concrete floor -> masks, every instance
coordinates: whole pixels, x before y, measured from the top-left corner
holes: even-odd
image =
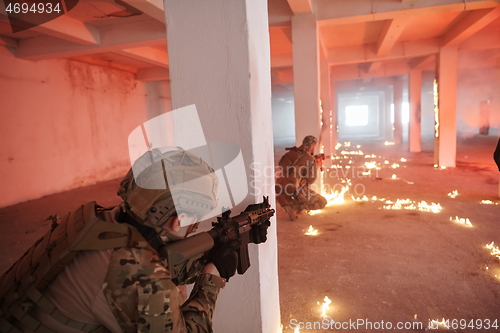
[[[282,208],[277,207],[279,250],[279,273],[281,312],[284,332],[291,332],[301,322],[307,325],[330,323],[331,318],[339,325],[360,320],[371,321],[373,329],[365,325],[338,330],[344,332],[385,332],[389,321],[395,327],[398,322],[422,322],[422,329],[392,330],[404,332],[422,332],[428,325],[428,319],[465,319],[469,325],[471,319],[497,320],[498,329],[460,329],[460,321],[455,332],[500,332],[500,260],[496,259],[485,246],[493,241],[500,246],[500,205],[480,204],[481,200],[490,200],[499,204],[498,191],[499,174],[491,157],[498,137],[477,136],[458,142],[457,167],[443,170],[433,168],[432,140],[424,141],[424,152],[411,154],[396,146],[384,146],[382,142],[351,142],[350,150],[363,150],[363,156],[353,155],[351,168],[335,172],[330,169],[327,183],[339,189],[345,174],[352,184],[343,204],[332,205],[315,215],[302,214],[298,221],[291,222]],[[0,272],[4,271],[35,241],[49,229],[50,222],[44,218],[56,213],[62,215],[83,203],[93,200],[106,207],[119,203],[116,191],[120,180],[112,180],[107,182],[53,195],[0,209]],[[389,200],[408,199],[417,202],[438,203],[443,207],[439,213],[410,210],[387,210],[380,198]],[[362,176],[357,173],[366,160],[382,164],[382,169],[369,176]],[[320,314],[320,305],[326,296],[332,301],[326,314],[330,319],[324,321]],[[281,139],[276,147],[277,159],[292,143]],[[469,218],[473,228],[449,220],[456,217]],[[303,233],[311,225],[319,231],[318,236],[307,236]],[[377,200],[355,202],[350,195],[357,197],[365,195],[370,199],[377,195]],[[460,194],[454,199],[446,195],[456,189]],[[320,332],[324,329],[302,329],[301,332]],[[395,169],[389,167],[396,162],[401,166]],[[364,155],[372,154],[377,157],[365,159]]]
[[[283,210],[278,208],[279,270],[281,310],[284,332],[291,332],[301,321],[306,328],[300,332],[321,332],[325,328],[335,328],[328,319],[323,322],[320,311],[325,295],[331,300],[330,309],[326,315],[344,327],[338,332],[389,332],[387,321],[395,328],[399,321],[411,328],[395,331],[408,332],[421,332],[429,326],[429,320],[465,319],[469,325],[471,319],[496,320],[500,326],[500,260],[496,259],[485,246],[493,241],[500,245],[500,205],[479,204],[483,200],[491,200],[498,203],[498,171],[492,157],[498,138],[479,136],[458,142],[457,168],[441,170],[433,167],[432,141],[425,142],[424,152],[411,154],[395,146],[386,146],[381,142],[351,142],[350,150],[358,150],[355,145],[360,144],[364,155],[376,154],[377,158],[353,157],[350,171],[367,161],[375,161],[385,166],[375,174],[361,178],[356,172],[347,174],[352,184],[343,204],[333,205],[314,215],[301,214],[299,221],[291,222]],[[405,209],[399,210],[384,209],[385,203],[379,200],[357,202],[351,199],[351,194],[357,197],[396,199],[409,199],[416,202],[438,203],[443,207],[439,213]],[[500,328],[480,329],[462,328],[459,321],[448,331],[465,332],[500,332]],[[457,216],[470,219],[473,228],[449,220]],[[329,180],[329,184],[340,184],[343,174],[339,172]],[[310,225],[320,233],[316,236],[303,235]],[[454,199],[447,195],[455,189],[460,194]],[[392,163],[398,163],[400,167],[391,169]],[[412,325],[417,322],[422,322],[421,328]],[[351,326],[352,321],[361,325]]]

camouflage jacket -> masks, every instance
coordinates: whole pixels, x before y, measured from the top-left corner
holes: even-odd
[[[217,297],[220,289],[224,284],[224,279],[208,274],[202,274],[197,277],[196,283],[190,297],[184,304],[180,290],[172,281],[170,273],[163,264],[156,251],[149,247],[144,248],[121,248],[113,250],[103,288],[104,295],[123,332],[212,332],[211,322]]]
[[[120,232],[107,232],[109,224],[117,224],[115,217],[119,208],[102,212],[92,217],[94,203],[89,203],[63,218],[57,227],[53,228],[0,278],[0,332],[48,332],[66,333],[89,332],[212,332],[211,322],[218,293],[225,283],[223,278],[201,273],[205,263],[201,261],[195,262],[189,271],[179,279],[179,284],[196,282],[191,295],[185,303],[180,290],[174,283],[165,263],[158,253],[139,235],[137,241],[131,242],[132,234],[125,238],[125,242],[117,247],[107,245],[123,243],[111,242],[113,237],[124,238],[123,227],[119,227]],[[91,228],[98,228],[99,233],[94,235]],[[80,251],[75,246],[85,242]],[[107,235],[103,238],[93,239],[98,235]],[[54,268],[43,275],[47,267]],[[46,258],[52,260],[43,264]],[[94,245],[100,249],[90,249]]]

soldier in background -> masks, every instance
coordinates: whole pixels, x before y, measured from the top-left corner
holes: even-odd
[[[288,152],[280,159],[276,182],[276,188],[277,200],[287,213],[292,221],[297,219],[297,213],[303,210],[313,210],[325,208],[327,200],[322,196],[311,189],[310,186],[317,180],[318,170],[322,165],[322,159],[315,159],[314,154],[318,141],[316,137],[310,135],[305,137],[300,147],[287,148]]]
[[[212,332],[212,319],[216,300],[220,290],[235,272],[237,264],[237,254],[232,248],[222,246],[209,256],[194,263],[188,272],[174,281],[163,260],[158,253],[158,248],[166,242],[182,239],[193,232],[196,222],[218,205],[218,181],[213,170],[200,158],[180,148],[163,154],[155,150],[142,156],[133,166],[146,166],[136,178],[131,169],[122,182],[118,194],[124,199],[120,206],[105,210],[93,202],[82,206],[73,213],[54,223],[51,231],[40,240],[0,278],[0,332],[58,332],[63,333],[86,332]],[[195,287],[186,303],[177,285],[195,282]],[[167,187],[154,187],[158,180],[165,182],[169,178]]]

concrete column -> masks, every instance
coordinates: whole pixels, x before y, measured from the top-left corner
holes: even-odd
[[[439,124],[437,162],[440,167],[456,167],[456,105],[457,83],[457,72],[458,54],[456,46],[442,47],[437,58],[438,105],[439,109],[439,114],[438,118]]]
[[[332,145],[332,123],[331,119],[332,111],[332,102],[331,93],[330,74],[329,65],[327,60],[321,60],[321,91],[320,89],[321,95],[322,108],[321,119],[322,123],[321,130],[321,140],[320,144],[324,147],[324,151],[325,155],[331,156],[333,148]],[[323,164],[325,167],[329,167],[331,163],[331,160],[325,160]]]
[[[270,60],[267,6],[266,0],[204,0],[164,0],[165,7],[171,86],[172,108],[176,109],[192,104],[196,105],[207,142],[222,141],[238,144],[241,148],[246,176],[242,181],[247,183],[249,192],[244,201],[232,210],[237,214],[249,204],[261,201],[263,195],[269,196],[271,205],[276,208],[274,189],[274,167],[271,105]],[[259,245],[249,245],[251,267],[243,276],[235,275],[220,293],[213,322],[215,332],[279,332],[280,320],[278,286],[276,225],[272,218],[267,242]],[[192,133],[192,127],[185,123],[182,128],[175,129]],[[219,183],[226,184],[222,178]]]
[[[332,153],[334,153],[336,149],[334,149],[338,142],[338,134],[337,130],[338,124],[338,112],[337,97],[335,85],[335,81],[331,78],[330,79],[330,84],[331,90],[330,94],[331,98],[331,141]]]
[[[409,133],[408,137],[409,143],[409,152],[421,152],[421,102],[422,80],[422,71],[417,69],[411,69],[409,76],[409,103],[410,107],[409,128]]]
[[[402,110],[403,96],[403,84],[402,79],[398,77],[394,79],[393,90],[394,117],[394,144],[402,144],[403,138]]]
[[[385,91],[384,108],[384,112],[379,114],[383,115],[383,121],[381,118],[381,124],[383,124],[382,129],[384,130],[385,140],[388,141],[392,142],[394,140],[393,131],[393,124],[391,120],[391,105],[393,101],[393,93],[391,89],[387,88]]]
[[[311,13],[305,13],[292,16],[292,41],[294,84],[295,121],[296,131],[296,142],[299,146],[306,135],[313,135],[319,138],[320,132],[320,111],[319,98],[320,100],[319,48],[318,29],[315,15]]]

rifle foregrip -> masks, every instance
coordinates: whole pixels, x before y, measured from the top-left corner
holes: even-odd
[[[250,262],[248,250],[248,246],[247,245],[244,245],[240,246],[237,252],[238,256],[238,265],[237,270],[240,275],[244,274],[246,271],[250,266]]]

